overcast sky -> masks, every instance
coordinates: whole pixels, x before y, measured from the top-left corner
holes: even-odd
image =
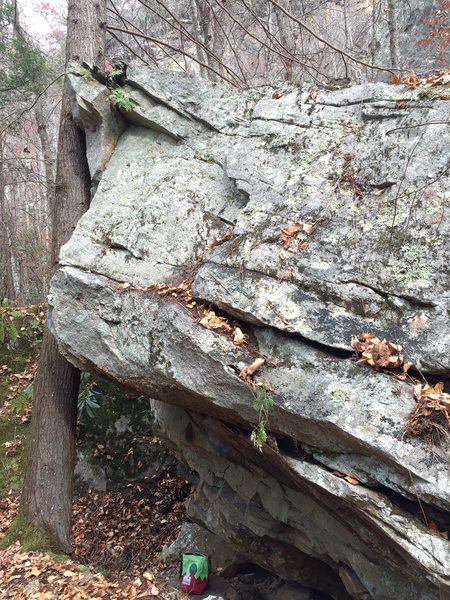
[[[21,21],[23,26],[30,35],[38,40],[45,46],[51,45],[51,35],[56,32],[60,32],[64,30],[65,26],[65,14],[66,0],[18,0],[18,4],[21,12]]]

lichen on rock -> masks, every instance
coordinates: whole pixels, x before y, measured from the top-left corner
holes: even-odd
[[[402,85],[367,84],[334,91],[290,85],[276,98],[272,88],[239,91],[172,73],[130,66],[127,92],[137,103],[102,175],[91,206],[62,250],[59,269],[52,281],[50,325],[65,355],[78,366],[99,372],[155,399],[153,409],[161,437],[199,474],[200,482],[189,509],[191,515],[261,566],[338,598],[359,597],[437,600],[450,592],[449,545],[442,532],[448,531],[450,502],[446,448],[405,434],[405,424],[415,405],[413,386],[405,375],[398,377],[351,361],[351,336],[367,333],[399,344],[420,377],[447,377],[450,372],[448,201],[450,130],[438,124],[448,118],[448,99],[426,98]],[[258,354],[265,356],[265,364],[254,376],[254,383],[270,386],[274,402],[269,419],[269,443],[258,453],[248,435],[257,422],[252,389],[238,375]],[[236,345],[231,337],[200,326],[199,306],[210,306],[246,331],[248,345]],[[181,281],[192,283],[192,301],[182,303],[175,292]],[[87,81],[77,82],[77,101],[89,112]],[[437,526],[433,536],[427,527],[431,521]]]

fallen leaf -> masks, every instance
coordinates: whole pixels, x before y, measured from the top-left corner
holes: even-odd
[[[375,368],[394,369],[401,367],[404,363],[404,357],[400,353],[403,347],[398,344],[395,344],[384,339],[380,340],[378,337],[367,334],[361,334],[358,336],[352,336],[351,341],[351,345],[360,356],[357,361],[359,363],[367,363]]]
[[[450,432],[450,394],[444,392],[444,382],[438,382],[432,386],[417,384],[414,388],[414,395],[416,399],[416,405],[408,418],[406,426],[406,432],[413,436],[433,434],[448,436]]]
[[[346,475],[345,477],[344,475],[344,480],[345,480],[352,485],[358,485],[359,483],[360,482],[356,479],[350,476]]]
[[[402,83],[401,79],[398,74],[393,74],[390,80],[389,79],[389,83],[394,84],[400,84]]]
[[[236,345],[244,345],[246,342],[246,337],[238,326],[237,328],[236,326],[234,334],[233,341]]]
[[[310,236],[313,232],[315,228],[317,223],[315,222],[307,222],[303,224],[303,230],[306,235]]]
[[[232,328],[224,317],[220,317],[216,315],[214,311],[205,310],[204,312],[205,316],[200,320],[200,324],[207,329],[212,330],[216,330],[221,329],[225,332],[230,332]]]
[[[145,572],[144,572],[142,576],[147,580],[151,582],[155,579],[154,578],[153,574],[147,571]]]
[[[407,84],[411,87],[416,87],[419,83],[420,82],[414,71],[414,70],[411,69],[407,79]]]
[[[76,577],[77,575],[78,574],[74,572],[69,570],[65,570],[63,573],[63,576],[66,577]]]
[[[259,368],[265,364],[265,359],[260,357],[259,356],[252,364],[248,366],[243,368],[238,376],[242,379],[248,381],[252,376]]]
[[[33,566],[31,570],[31,574],[37,577],[41,574],[41,571],[35,566]]]
[[[283,242],[283,249],[286,250],[289,248],[293,236],[298,232],[302,230],[304,224],[296,223],[288,226],[282,229],[279,236],[279,240]]]
[[[428,529],[431,534],[440,537],[444,539],[448,539],[448,532],[446,531],[441,531],[438,527],[435,522],[428,517],[426,519],[426,524]]]
[[[287,227],[282,229],[282,233],[287,236],[291,236],[303,229],[303,224],[297,224],[292,224]]]
[[[212,249],[230,240],[233,236],[233,232],[231,231],[227,231],[222,237],[215,240],[212,243],[205,246],[205,250],[207,251]]]
[[[158,596],[159,594],[159,589],[153,584],[148,583],[148,588],[150,595],[154,596]]]

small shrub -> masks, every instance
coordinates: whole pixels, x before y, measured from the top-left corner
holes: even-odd
[[[270,393],[270,386],[266,384],[259,387],[257,389],[253,405],[254,409],[258,411],[258,423],[252,432],[250,438],[256,448],[261,451],[268,438],[267,428],[269,420],[269,412],[273,405],[273,398]]]
[[[127,92],[123,88],[119,88],[112,91],[110,95],[110,100],[113,106],[117,108],[126,112],[131,112],[133,109],[135,104],[133,100],[129,96]]]
[[[96,399],[96,398],[102,394],[94,389],[94,382],[90,381],[91,377],[89,373],[82,373],[81,377],[80,390],[78,401],[77,414],[79,423],[83,423],[85,418],[91,419],[96,416],[96,412],[100,407]]]
[[[108,75],[108,79],[112,81],[113,81],[120,76],[124,74],[124,69],[120,68],[114,68]]]
[[[32,402],[33,396],[33,382],[30,382],[26,387],[10,400],[11,410],[17,415],[21,415],[24,413],[26,406]]]

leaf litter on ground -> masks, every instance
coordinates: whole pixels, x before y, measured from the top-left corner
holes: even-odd
[[[27,598],[38,600],[74,600],[156,598],[167,600],[180,600],[182,594],[167,581],[167,567],[160,562],[159,554],[163,546],[175,539],[186,517],[184,503],[191,490],[190,484],[175,475],[173,466],[161,469],[151,477],[138,484],[131,484],[125,489],[104,494],[90,494],[75,500],[73,510],[74,555],[62,562],[54,556],[37,552],[24,552],[18,541],[0,552],[0,599],[20,600]],[[0,537],[4,535],[16,515],[19,505],[19,497],[9,497],[0,500]]]

